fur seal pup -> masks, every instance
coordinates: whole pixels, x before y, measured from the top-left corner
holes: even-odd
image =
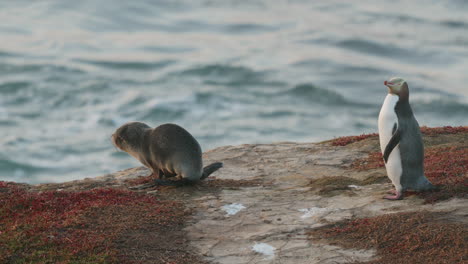
[[[420,128],[418,123],[413,114],[409,101],[409,91],[408,86],[405,80],[396,76],[383,84],[388,87],[389,92],[385,99],[380,112],[378,121],[379,135],[379,139],[387,174],[395,187],[394,195],[389,195],[384,197],[385,199],[394,200],[402,199],[404,191],[408,189],[419,191],[431,190],[435,188],[424,175],[424,148]]]
[[[158,179],[150,187],[156,185],[164,185],[177,186],[195,183],[206,178],[212,173],[222,167],[222,162],[217,162],[209,165],[203,168],[201,147],[195,138],[183,128],[174,124],[164,124],[159,126],[154,129],[143,123],[139,122],[131,122],[125,124],[118,128],[112,136],[112,142],[118,148],[126,152],[138,160],[144,165],[149,168]],[[163,178],[175,177],[178,180],[167,180]]]

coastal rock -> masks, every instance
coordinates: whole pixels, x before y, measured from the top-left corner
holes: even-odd
[[[468,209],[466,196],[448,199],[429,204],[419,195],[408,195],[402,200],[392,202],[381,198],[392,187],[382,167],[360,170],[353,167],[356,161],[368,157],[370,152],[379,150],[376,136],[342,146],[334,146],[333,141],[318,143],[299,143],[285,142],[270,144],[251,144],[221,147],[205,152],[203,156],[205,164],[218,161],[224,162],[224,167],[196,186],[153,189],[142,191],[162,198],[182,201],[193,216],[187,221],[184,230],[191,249],[210,263],[295,263],[343,263],[371,261],[377,258],[375,249],[351,249],[333,245],[322,239],[311,239],[308,235],[309,230],[346,220],[373,217],[385,214],[407,212],[446,212],[453,221],[467,224]],[[95,178],[59,184],[43,184],[32,187],[39,190],[75,190],[101,187],[126,188],[131,185],[131,180],[151,174],[147,169],[139,167]],[[450,135],[424,137],[428,146],[460,146],[466,149],[468,133]],[[237,209],[226,213],[233,205]]]

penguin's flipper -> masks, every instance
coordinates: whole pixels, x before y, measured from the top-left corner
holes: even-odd
[[[396,127],[394,128],[394,132],[384,151],[383,156],[385,163],[387,163],[389,156],[393,150],[398,144],[400,141],[402,132],[400,128],[395,129]]]

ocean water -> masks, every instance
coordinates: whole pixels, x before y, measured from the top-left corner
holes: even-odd
[[[139,165],[132,157],[115,149],[109,140],[114,130],[125,122],[139,120],[153,126],[168,122],[180,124],[196,137],[204,150],[225,145],[286,141],[307,142],[377,131],[377,116],[386,93],[383,81],[395,75],[406,79],[410,88],[410,99],[419,124],[429,126],[468,125],[468,2],[463,0],[431,1],[401,1],[389,0],[367,1],[249,0],[245,1],[179,0],[133,1],[0,1],[0,180],[35,183],[44,182],[57,182],[96,176]]]

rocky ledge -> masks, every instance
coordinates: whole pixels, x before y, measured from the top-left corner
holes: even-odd
[[[220,147],[204,153],[204,164],[221,160],[225,166],[199,185],[182,187],[160,187],[132,192],[129,187],[149,182],[149,171],[143,167],[130,169],[99,177],[57,184],[30,185],[0,182],[0,262],[15,263],[31,262],[54,263],[308,263],[394,263],[396,258],[401,263],[467,263],[468,211],[468,127],[444,127],[440,128],[422,128],[426,149],[425,168],[427,177],[442,188],[438,191],[427,193],[407,192],[403,200],[391,201],[381,199],[392,186],[386,176],[378,146],[377,134],[341,138],[319,143],[297,143],[253,144]]]

